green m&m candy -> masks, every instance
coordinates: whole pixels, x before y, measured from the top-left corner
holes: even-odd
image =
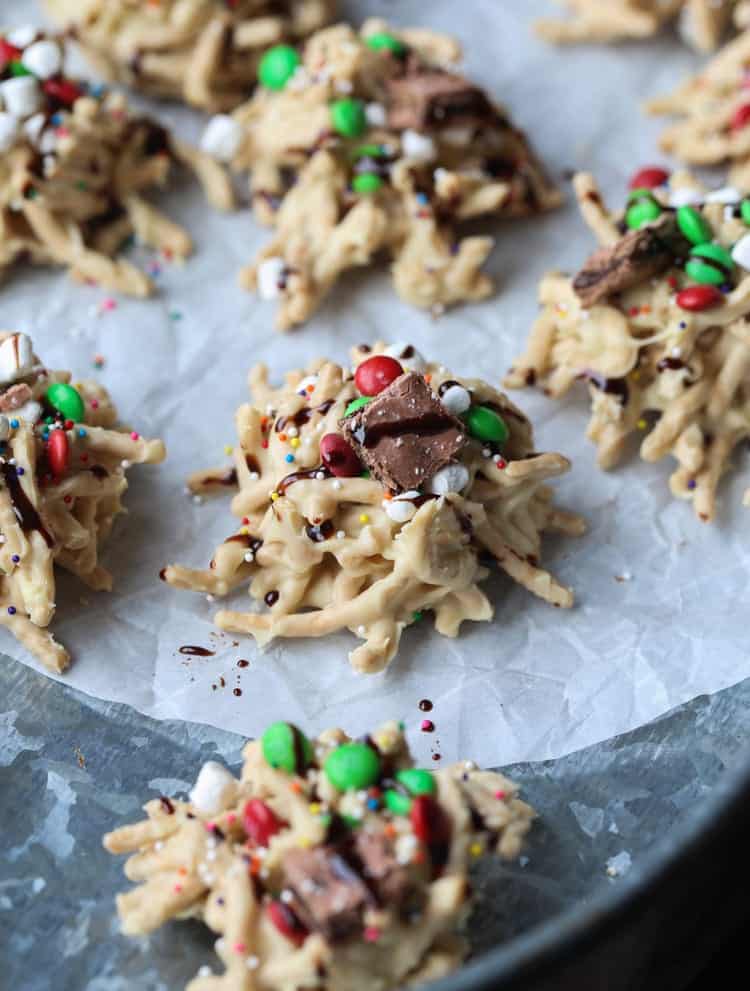
[[[267,728],[263,734],[261,740],[262,752],[265,759],[272,768],[283,770],[290,774],[303,774],[314,758],[312,745],[305,735],[294,725],[286,722],[276,722]]]
[[[352,742],[341,745],[330,753],[324,764],[324,771],[330,783],[339,791],[358,790],[367,788],[376,783],[380,775],[381,766],[379,756],[373,748],[364,743]]]
[[[363,173],[354,177],[352,184],[354,191],[360,194],[371,194],[377,192],[383,185],[383,181],[381,177],[373,173]]]
[[[289,45],[281,44],[269,49],[260,60],[258,71],[258,78],[262,85],[271,90],[282,90],[295,72],[300,63],[300,57],[296,49]]]
[[[694,245],[700,245],[711,241],[713,235],[710,225],[699,211],[690,205],[685,205],[678,208],[676,215],[677,223],[682,234]]]
[[[629,196],[629,205],[626,212],[625,218],[627,226],[632,230],[636,230],[658,218],[663,213],[662,209],[649,190],[643,189],[636,189]]]
[[[348,417],[352,415],[360,409],[368,404],[375,397],[360,396],[350,402],[345,409],[344,418]]]
[[[365,108],[363,101],[353,98],[343,98],[330,103],[330,113],[332,128],[341,136],[351,138],[359,137],[364,133],[367,127]]]
[[[371,158],[376,159],[384,156],[384,150],[382,145],[373,143],[357,146],[352,152],[352,157],[355,161],[361,158]]]
[[[721,285],[728,281],[734,269],[734,264],[730,252],[722,246],[711,243],[707,243],[696,246],[691,250],[690,257],[685,267],[686,274],[698,284]]]
[[[77,390],[72,386],[66,383],[52,383],[45,392],[45,399],[51,406],[62,414],[65,419],[78,423],[83,422],[85,413],[84,402]]]
[[[742,201],[740,208],[740,213],[743,221],[748,225],[750,225],[750,199],[746,199]]]
[[[462,416],[472,437],[484,442],[502,444],[508,439],[509,431],[505,421],[493,410],[484,406],[471,406]]]
[[[412,796],[433,795],[437,789],[435,779],[431,772],[423,769],[415,768],[408,768],[400,771],[395,775],[396,779]],[[411,808],[412,802],[410,797],[394,789],[387,789],[384,797],[386,806],[396,815],[408,815]]]
[[[9,63],[8,68],[13,77],[19,77],[32,75],[31,71],[19,60],[16,60]]]
[[[404,55],[407,49],[405,44],[393,35],[387,32],[377,32],[368,36],[365,42],[368,47],[375,51],[387,51],[391,52],[395,55]]]

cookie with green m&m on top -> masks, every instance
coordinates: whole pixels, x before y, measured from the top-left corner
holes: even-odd
[[[103,839],[110,853],[131,855],[126,871],[139,884],[116,900],[122,927],[127,934],[147,934],[173,918],[197,917],[217,935],[218,975],[207,963],[190,984],[191,991],[241,991],[250,987],[279,991],[294,987],[380,991],[440,976],[458,966],[470,949],[461,927],[473,903],[468,869],[484,855],[517,858],[534,815],[509,779],[465,761],[435,771],[414,767],[401,724],[393,722],[353,739],[339,730],[326,731],[313,741],[291,722],[276,722],[246,747],[240,776],[211,760],[201,768],[187,801],[164,797],[146,803],[147,820],[118,828]]]
[[[699,518],[707,522],[715,517],[717,487],[737,445],[750,436],[750,336],[746,330],[750,309],[750,200],[730,185],[709,191],[687,172],[671,174],[656,165],[636,172],[619,211],[608,210],[592,176],[579,173],[574,182],[581,213],[601,244],[574,277],[554,272],[544,278],[539,289],[542,308],[525,350],[504,381],[509,388],[537,384],[556,399],[583,381],[588,385],[592,408],[588,435],[597,445],[600,466],[610,469],[626,455],[631,437],[639,438],[641,458],[652,463],[670,455],[677,463],[669,483],[674,496],[691,501]]]

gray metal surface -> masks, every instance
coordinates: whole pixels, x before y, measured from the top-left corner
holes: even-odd
[[[148,939],[127,939],[119,934],[114,913],[113,895],[125,887],[121,862],[104,853],[99,840],[106,830],[137,817],[141,803],[159,792],[180,793],[191,783],[201,762],[213,757],[237,764],[244,740],[209,727],[179,722],[156,722],[125,706],[101,702],[54,683],[9,659],[0,660],[0,772],[0,972],[12,991],[48,991],[54,978],[55,991],[170,991],[181,988],[202,963],[212,962],[210,935],[196,923],[173,924]],[[541,815],[522,863],[503,868],[484,862],[477,878],[482,898],[471,929],[479,959],[502,942],[511,950],[514,935],[570,913],[581,912],[608,887],[637,886],[647,852],[659,841],[664,855],[679,826],[704,812],[717,780],[742,757],[750,711],[750,681],[713,696],[701,698],[634,732],[555,761],[507,767]],[[607,875],[608,863],[623,871],[618,878]]]

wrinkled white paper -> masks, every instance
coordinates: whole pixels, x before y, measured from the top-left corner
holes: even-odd
[[[217,636],[210,620],[217,604],[163,585],[157,574],[167,562],[205,567],[216,544],[235,528],[226,497],[197,506],[182,491],[187,472],[226,461],[222,447],[235,441],[233,412],[246,398],[246,369],[265,360],[276,376],[320,354],[346,361],[350,345],[375,338],[406,339],[457,371],[497,382],[520,349],[536,312],[536,282],[549,268],[575,269],[593,246],[572,202],[552,216],[502,227],[490,266],[500,292],[488,303],[457,309],[436,321],[398,301],[384,272],[353,274],[309,325],[290,337],[272,332],[273,309],[237,288],[236,273],[268,236],[245,212],[227,217],[211,212],[196,186],[186,182],[163,200],[164,209],[194,232],[198,252],[184,268],[164,267],[157,298],[144,302],[119,299],[115,310],[101,312],[107,292],[74,286],[58,271],[16,272],[2,291],[2,326],[32,333],[39,354],[51,366],[97,375],[111,389],[125,422],[168,443],[169,459],[163,467],[133,470],[128,515],[119,522],[104,558],[117,577],[113,595],[94,595],[61,578],[54,630],[75,656],[65,682],[95,696],[130,703],[153,716],[205,722],[251,736],[275,718],[288,718],[313,732],[336,723],[355,733],[391,717],[405,719],[422,759],[437,751],[446,759],[470,755],[488,764],[554,757],[635,727],[704,692],[716,691],[750,675],[747,618],[750,515],[740,504],[748,480],[746,455],[736,455],[739,471],[722,486],[719,519],[712,527],[698,523],[689,504],[672,501],[666,484],[671,465],[628,464],[608,476],[596,469],[593,449],[584,438],[588,406],[585,392],[558,405],[531,391],[514,395],[537,425],[537,449],[562,451],[573,459],[574,471],[557,485],[557,502],[586,516],[591,527],[585,539],[549,540],[544,558],[562,581],[576,587],[579,605],[570,612],[553,609],[502,578],[489,585],[497,610],[493,624],[466,624],[458,641],[438,637],[427,619],[406,632],[398,658],[385,674],[366,678],[351,671],[345,654],[355,642],[347,633],[324,640],[279,642],[261,654],[250,639]],[[465,41],[467,70],[509,106],[557,178],[568,168],[591,168],[617,203],[634,168],[654,160],[659,123],[642,118],[638,106],[646,96],[664,91],[700,63],[676,41],[614,48],[550,50],[530,35],[531,16],[550,10],[544,0],[473,0],[458,6],[454,0],[360,0],[345,6],[356,21],[368,12],[455,32]],[[155,104],[150,108],[188,138],[200,133],[200,114]],[[432,699],[435,734],[421,734],[418,701]],[[5,19],[17,23],[29,16],[27,3],[3,3]],[[209,659],[179,655],[181,645],[201,645],[217,652]],[[0,646],[15,658],[34,663],[5,632]],[[96,352],[107,360],[100,373],[91,368]]]

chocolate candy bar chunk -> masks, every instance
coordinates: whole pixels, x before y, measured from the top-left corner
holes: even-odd
[[[365,909],[376,905],[375,898],[359,874],[335,848],[329,846],[307,849],[293,849],[284,854],[283,865],[286,883],[293,897],[288,903],[295,913],[309,930],[321,932],[330,940],[344,939],[356,932],[361,926],[361,916]]]
[[[406,129],[423,130],[435,128],[478,124],[485,121],[493,115],[493,108],[483,91],[460,76],[439,70],[410,73],[388,80],[388,126],[400,130]]]
[[[379,482],[392,491],[399,492],[418,489],[440,469],[452,461],[465,442],[465,433],[463,423],[452,415],[430,389],[421,374],[409,372],[398,377],[372,401],[349,417],[342,420],[340,425],[362,462]]]
[[[680,234],[674,215],[664,215],[656,224],[629,232],[614,244],[602,246],[590,256],[573,282],[573,288],[584,305],[590,307],[616,293],[622,292],[658,275],[674,264],[676,258],[688,255],[690,245]]]
[[[360,830],[355,833],[354,849],[355,855],[361,863],[363,876],[382,904],[401,904],[413,898],[417,892],[413,876],[407,868],[398,862],[391,842],[382,831]]]

